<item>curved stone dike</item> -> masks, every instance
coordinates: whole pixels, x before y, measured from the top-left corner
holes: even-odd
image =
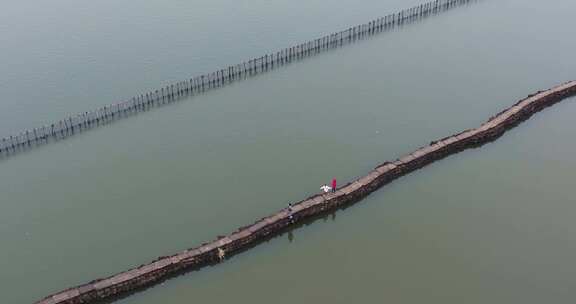
[[[123,101],[102,107],[96,110],[80,113],[40,127],[22,131],[18,134],[0,139],[0,158],[8,157],[48,143],[58,141],[76,134],[81,133],[96,127],[108,124],[116,120],[128,117],[158,107],[173,103],[184,98],[201,94],[239,80],[245,79],[324,52],[350,44],[404,25],[413,23],[459,6],[480,0],[435,0],[359,25],[275,52],[212,72],[138,95]]]
[[[493,117],[479,127],[472,129],[432,142],[427,146],[423,147],[392,162],[387,162],[377,167],[366,175],[340,188],[334,193],[314,196],[294,204],[291,219],[288,210],[284,209],[270,216],[264,218],[227,236],[171,256],[161,258],[151,263],[102,279],[98,280],[51,295],[37,302],[39,304],[67,304],[90,303],[125,295],[151,285],[188,269],[197,269],[220,261],[220,253],[230,256],[252,247],[292,226],[296,225],[316,216],[359,201],[374,191],[394,180],[438,160],[467,149],[477,147],[497,139],[504,133],[543,109],[576,94],[576,81],[572,81],[548,90],[539,92],[524,99]]]

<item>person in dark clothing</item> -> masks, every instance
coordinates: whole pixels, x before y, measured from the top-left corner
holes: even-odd
[[[288,210],[288,215],[290,220],[293,221],[293,207],[291,203],[288,204],[287,212]]]

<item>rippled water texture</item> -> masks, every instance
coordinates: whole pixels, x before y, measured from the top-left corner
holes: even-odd
[[[476,125],[528,94],[576,78],[574,1],[486,0],[407,27],[199,96],[0,161],[0,298],[2,303],[31,303],[54,291],[132,267],[160,256],[191,247],[233,230],[315,192],[333,176],[343,182],[360,175],[381,162],[395,158],[431,141]],[[124,304],[182,304],[194,301],[210,303],[372,303],[385,301],[403,303],[574,303],[573,287],[576,283],[576,200],[574,196],[576,169],[573,118],[576,114],[575,98],[544,111],[491,145],[449,158],[399,180],[359,204],[277,238],[220,265],[182,276],[117,302]],[[418,1],[230,1],[99,1],[86,3],[60,0],[43,3],[9,3],[0,12],[0,137],[134,95],[139,92],[246,59],[411,6]]]

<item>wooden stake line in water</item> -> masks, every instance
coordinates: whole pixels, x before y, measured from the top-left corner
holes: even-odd
[[[442,12],[458,6],[467,4],[479,0],[437,0],[423,4],[335,33],[256,58],[212,72],[208,73],[133,97],[126,100],[91,111],[71,116],[59,121],[32,130],[26,130],[17,135],[8,136],[0,140],[0,157],[6,157],[52,141],[57,141],[67,137],[116,120],[134,115],[140,112],[147,111],[155,107],[165,105],[186,97],[203,93],[209,90],[221,87],[229,83],[262,73],[305,58],[361,40],[374,35]]]

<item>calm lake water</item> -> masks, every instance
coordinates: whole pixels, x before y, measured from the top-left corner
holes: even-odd
[[[31,303],[52,292],[123,270],[201,243],[242,226],[313,193],[333,176],[344,182],[361,175],[379,163],[393,159],[431,141],[476,125],[528,94],[576,78],[575,1],[486,0],[257,77],[0,161],[0,298],[2,303]],[[409,303],[572,303],[576,284],[576,201],[573,190],[576,186],[576,143],[573,138],[574,98],[545,111],[490,145],[454,156],[401,179],[354,206],[265,243],[224,263],[179,277],[117,302],[123,304],[182,304],[194,301],[210,303],[374,303],[384,301]],[[383,15],[420,2],[394,0],[220,1],[102,1],[86,3],[59,0],[48,3],[9,3],[0,11],[0,91],[0,136],[119,100],[144,90],[224,66]]]

